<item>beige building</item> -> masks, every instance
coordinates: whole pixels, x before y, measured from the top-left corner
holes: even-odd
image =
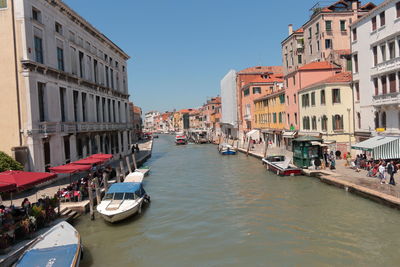
[[[349,151],[349,141],[354,142],[353,109],[353,97],[351,85],[352,77],[351,72],[342,72],[317,83],[307,86],[299,91],[300,135],[311,135],[323,138],[324,142],[330,146],[332,151],[340,150],[343,154]]]
[[[5,0],[0,2],[0,38],[2,46],[0,53],[0,83],[2,94],[0,101],[0,139],[0,149],[23,163],[26,170],[43,171],[50,167],[70,162],[97,152],[111,153],[117,155],[128,153],[131,140],[128,103],[127,64],[129,56],[110,40],[60,0],[23,0],[17,1]]]

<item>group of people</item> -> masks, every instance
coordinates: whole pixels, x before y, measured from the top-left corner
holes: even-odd
[[[336,169],[336,156],[333,151],[330,151],[328,154],[328,150],[326,150],[323,155],[323,164],[322,168],[328,168],[328,167],[332,170]]]
[[[399,164],[396,164],[393,160],[386,162],[383,160],[379,160],[378,162],[374,162],[372,161],[368,162],[367,167],[368,172],[367,176],[372,177],[376,177],[377,175],[380,180],[381,184],[385,184],[386,182],[386,178],[389,177],[389,184],[394,186],[396,183],[394,177],[394,176],[397,172],[399,168]]]

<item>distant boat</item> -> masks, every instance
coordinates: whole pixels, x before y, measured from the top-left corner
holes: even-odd
[[[177,136],[176,134],[175,141],[176,145],[186,145],[188,141],[187,142],[187,137],[184,135],[182,135],[178,134]]]
[[[128,175],[123,183],[115,183],[111,185],[105,196],[101,202],[97,207],[97,210],[102,216],[105,220],[112,223],[120,221],[125,219],[137,213],[141,213],[142,206],[144,201],[149,201],[150,199],[146,193],[143,187],[142,182],[137,182],[143,180],[143,174],[138,172],[133,173]]]
[[[302,169],[290,164],[291,160],[291,158],[286,157],[283,155],[277,155],[275,156],[270,156],[262,159],[263,164],[265,164],[267,169],[272,172],[276,173],[277,175],[288,176],[301,175]]]
[[[38,237],[36,241],[25,251],[18,261],[15,266],[19,267],[38,266],[79,266],[82,253],[81,240],[78,231],[68,223],[64,221],[59,223],[42,235]]]
[[[218,149],[220,154],[225,155],[236,155],[237,153],[237,149],[232,146],[228,144],[224,143],[223,143],[219,145]]]

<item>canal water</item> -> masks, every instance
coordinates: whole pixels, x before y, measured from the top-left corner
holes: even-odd
[[[308,177],[279,177],[266,171],[259,160],[242,154],[234,156],[220,156],[215,145],[200,145],[174,146],[173,136],[162,136],[154,142],[153,157],[146,163],[152,168],[150,176],[145,180],[145,188],[151,196],[152,202],[140,215],[116,225],[105,223],[96,213],[96,220],[91,222],[88,216],[81,217],[75,225],[82,237],[85,253],[81,266],[293,266],[362,265],[369,266],[398,265],[400,261],[400,215],[398,211],[351,194]]]

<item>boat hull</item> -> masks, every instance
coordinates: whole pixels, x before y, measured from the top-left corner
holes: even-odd
[[[228,150],[224,151],[220,151],[220,154],[223,155],[235,155],[238,153],[235,151],[231,150]]]
[[[302,169],[294,167],[290,167],[286,169],[284,169],[278,166],[272,162],[262,160],[268,170],[278,175],[283,176],[297,176],[302,174]]]
[[[136,205],[129,209],[125,211],[112,214],[107,214],[103,213],[100,211],[98,211],[101,215],[105,221],[112,223],[118,222],[126,219],[132,216],[138,212],[142,205],[144,199],[142,198],[140,202]]]

